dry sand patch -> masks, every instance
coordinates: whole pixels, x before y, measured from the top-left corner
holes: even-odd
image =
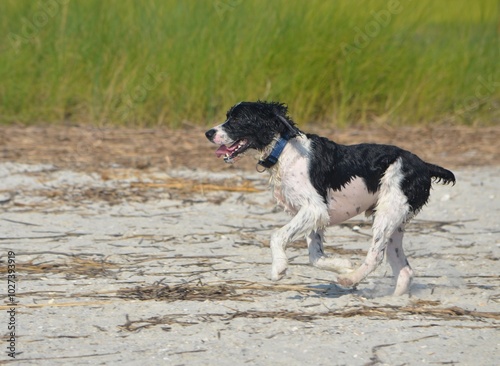
[[[497,267],[500,256],[500,205],[499,201],[500,167],[494,164],[476,168],[455,163],[458,182],[455,187],[435,186],[429,204],[408,227],[405,243],[409,259],[417,273],[410,296],[391,298],[392,280],[389,267],[385,264],[355,290],[347,290],[334,285],[335,275],[309,266],[304,242],[293,243],[287,250],[291,263],[289,276],[276,284],[269,280],[270,265],[269,236],[273,230],[287,222],[288,216],[276,207],[267,189],[266,177],[246,168],[225,168],[215,172],[207,168],[183,168],[151,163],[138,167],[106,156],[94,167],[98,154],[80,164],[65,146],[44,146],[27,157],[12,158],[30,144],[4,148],[4,160],[0,164],[0,265],[6,266],[6,252],[15,251],[17,277],[17,363],[38,365],[73,364],[167,364],[171,365],[300,364],[374,365],[379,364],[437,364],[492,365],[500,356],[500,279]],[[368,247],[371,222],[360,217],[326,231],[327,253],[361,261]],[[5,352],[7,344],[7,304],[5,300],[3,328]],[[493,157],[498,156],[498,148],[489,146]],[[4,352],[1,361],[11,360]]]

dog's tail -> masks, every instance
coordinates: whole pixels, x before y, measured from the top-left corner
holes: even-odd
[[[429,170],[431,176],[434,180],[437,183],[448,184],[452,183],[454,186],[456,181],[454,174],[450,171],[434,164],[426,163],[427,167]]]

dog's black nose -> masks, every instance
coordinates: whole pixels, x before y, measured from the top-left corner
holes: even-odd
[[[208,130],[205,134],[205,136],[210,140],[211,142],[213,138],[216,133],[216,130],[215,129],[212,129]]]

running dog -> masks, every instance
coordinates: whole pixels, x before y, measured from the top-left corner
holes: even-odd
[[[455,178],[452,172],[436,165],[425,162],[415,155],[396,146],[375,144],[341,145],[317,135],[303,133],[289,117],[287,107],[279,102],[253,102],[242,102],[229,109],[225,122],[209,130],[205,134],[208,139],[219,146],[216,152],[217,157],[223,157],[227,164],[235,161],[248,150],[256,150],[262,154],[257,164],[261,171],[268,170],[271,176],[270,185],[274,196],[280,205],[293,216],[290,222],[272,234],[270,244],[272,255],[271,279],[278,280],[285,276],[288,265],[285,248],[292,241],[305,237],[308,247],[310,263],[314,266],[339,273],[337,283],[344,287],[354,287],[369,275],[382,261],[385,252],[396,280],[394,295],[408,293],[413,272],[404,253],[402,243],[405,224],[418,213],[428,200],[432,181],[455,184]],[[368,216],[373,215],[372,242],[365,260],[356,270],[349,260],[325,256],[323,248],[323,233],[327,226],[341,223],[363,212]]]

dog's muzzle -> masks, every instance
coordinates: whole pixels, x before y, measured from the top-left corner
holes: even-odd
[[[209,129],[211,130],[206,131],[205,135],[209,141],[213,142],[213,139],[217,131],[214,129]]]
[[[210,141],[220,146],[215,153],[217,157],[223,157],[226,163],[230,163],[234,162],[237,157],[248,149],[250,146],[249,140],[245,139],[241,139],[234,141],[228,141],[227,142],[225,138],[221,138],[220,133],[218,137],[218,132],[221,132],[216,128],[212,128],[205,133],[205,135],[209,141]]]

